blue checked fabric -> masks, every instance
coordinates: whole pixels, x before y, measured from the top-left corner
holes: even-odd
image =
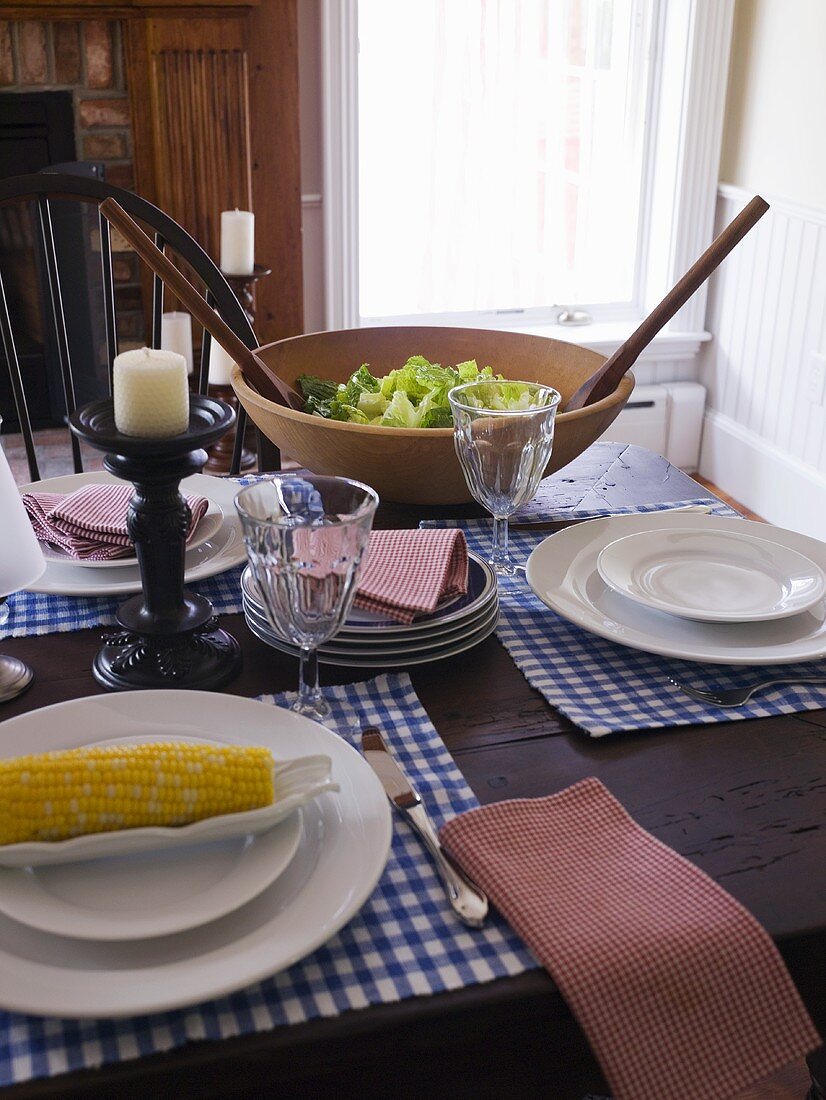
[[[615,732],[733,721],[826,708],[826,690],[809,685],[786,685],[764,692],[737,709],[724,709],[692,700],[669,682],[669,676],[688,685],[711,690],[733,687],[799,672],[826,671],[823,662],[749,668],[680,661],[638,651],[606,640],[579,628],[546,607],[531,591],[522,575],[500,581],[500,623],[495,632],[529,683],[554,707],[590,736],[601,737]],[[535,499],[518,518],[534,521],[555,518],[586,519],[600,516],[665,510],[687,504],[710,503],[700,499],[624,509],[578,511],[574,509],[560,511]],[[449,521],[464,530],[471,550],[486,557],[491,545],[491,522],[483,521]],[[509,538],[513,559],[523,562],[548,533],[512,531]],[[721,501],[712,506],[716,515],[738,515]],[[422,525],[436,526],[435,520]]]
[[[9,596],[7,603],[9,617],[0,626],[0,637],[15,637],[75,631],[102,625],[115,625],[117,608],[127,599],[125,595],[97,597],[52,595],[22,591]],[[197,582],[189,587],[211,600],[216,614],[231,614],[243,610],[240,579],[244,564],[220,574]],[[258,474],[233,479],[240,488],[262,479]]]
[[[0,627],[0,638],[47,634],[79,630],[96,626],[115,624],[117,608],[129,597],[124,595],[100,597],[49,595],[21,590],[8,598],[9,617]],[[223,573],[199,581],[189,587],[211,600],[217,615],[242,611],[240,579],[244,566],[240,565]]]
[[[480,931],[467,929],[452,913],[435,872],[420,842],[402,819],[394,817],[392,850],[384,875],[360,913],[333,938],[302,961],[274,977],[219,1000],[188,1009],[128,1019],[106,1020],[44,1019],[0,1012],[0,1086],[169,1050],[199,1039],[215,1040],[253,1033],[363,1007],[460,988],[523,972],[537,965],[521,941],[495,912]],[[408,675],[384,675],[368,682],[324,689],[334,711],[330,726],[355,745],[363,725],[379,725],[402,766],[419,790],[438,828],[451,816],[479,805],[414,692]],[[264,696],[264,701],[286,707],[293,696]]]

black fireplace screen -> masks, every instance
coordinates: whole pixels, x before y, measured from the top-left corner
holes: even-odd
[[[0,262],[30,415],[34,428],[65,423],[65,406],[49,294],[43,265],[37,212],[32,204],[7,206],[0,209]],[[61,292],[78,405],[108,392],[108,377],[97,210],[94,205],[55,199],[50,205]],[[0,93],[0,179],[40,171],[58,171],[103,178],[102,164],[74,161],[74,127],[71,92]],[[3,419],[3,431],[17,431],[17,417],[3,350],[0,344],[0,415]]]

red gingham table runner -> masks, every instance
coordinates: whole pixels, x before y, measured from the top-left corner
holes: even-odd
[[[720,1100],[730,1097],[818,1045],[819,1038],[772,940],[750,913],[695,866],[641,828],[597,779],[589,778],[551,797],[505,801],[472,810],[446,823],[439,836],[445,848],[480,885],[554,979],[581,1026],[617,1100]]]
[[[368,556],[360,581],[355,601],[357,607],[381,612],[402,623],[411,623],[417,614],[432,612],[446,598],[465,594],[468,583],[468,557],[465,537],[462,531],[455,529],[371,531]]]
[[[38,539],[61,549],[76,560],[103,561],[123,557],[135,552],[127,531],[127,517],[128,505],[134,491],[131,484],[117,485],[93,484],[82,487],[71,494],[23,493],[23,500]],[[209,503],[205,497],[186,496],[192,516],[188,535],[189,539],[208,509]]]

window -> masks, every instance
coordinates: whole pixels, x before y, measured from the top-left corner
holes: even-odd
[[[478,0],[322,0],[324,36],[325,224],[326,309],[328,327],[400,323],[450,323],[535,328],[555,324],[561,307],[582,309],[596,320],[630,326],[656,303],[711,241],[734,0]],[[699,293],[670,325],[672,333],[701,333],[705,293]]]
[[[653,0],[358,0],[359,313],[362,318],[547,308],[557,303],[633,303]]]

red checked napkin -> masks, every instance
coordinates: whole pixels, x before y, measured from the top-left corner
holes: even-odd
[[[463,532],[456,529],[371,531],[368,555],[355,599],[356,606],[383,613],[402,623],[411,623],[418,614],[433,612],[444,599],[466,593],[468,584],[468,552]]]
[[[598,780],[590,778],[548,798],[505,801],[467,812],[444,825],[439,838],[447,851],[477,882],[550,973],[579,1022],[617,1100],[662,1100],[666,1097],[724,1100],[817,1046],[820,1040],[771,938],[749,912],[696,867],[638,826]]]
[[[74,560],[105,561],[134,554],[134,548],[127,531],[127,517],[128,505],[134,491],[131,485],[98,485],[84,486],[70,494],[25,493],[22,498],[38,540],[58,547]],[[209,503],[205,497],[186,496],[192,514],[187,539],[191,536],[208,509]]]

